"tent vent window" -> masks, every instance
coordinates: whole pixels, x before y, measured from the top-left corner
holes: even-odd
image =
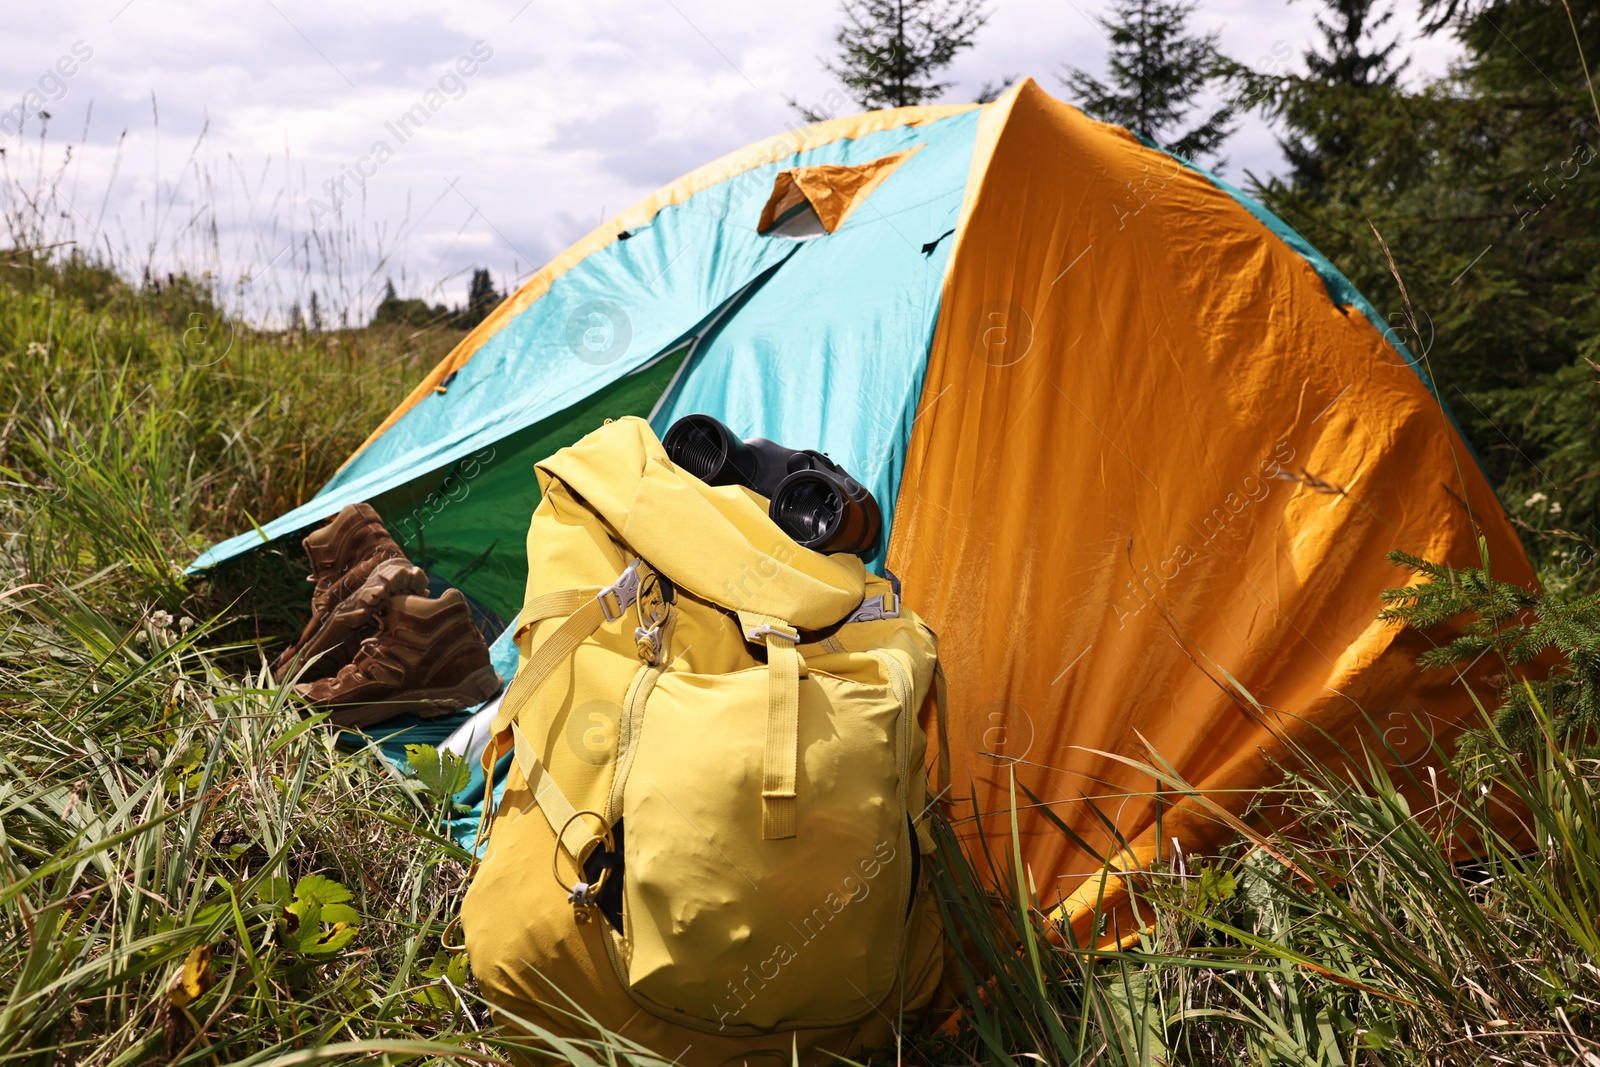
[[[778,173],[757,225],[758,233],[794,239],[806,239],[836,232],[863,202],[908,159],[923,146],[919,145],[866,163],[852,166],[829,164],[789,169]]]

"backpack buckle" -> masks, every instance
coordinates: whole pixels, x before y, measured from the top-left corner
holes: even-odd
[[[616,848],[613,830],[598,812],[586,809],[576,811],[567,819],[557,834],[556,848],[552,858],[552,872],[557,882],[566,894],[566,901],[574,908],[574,922],[581,924],[590,922],[592,910],[597,909],[597,899],[610,874],[610,867],[602,868],[599,876],[593,883],[582,881],[582,871],[580,865],[580,879],[570,886],[562,879],[557,861],[561,850],[561,842],[567,828],[575,821],[585,816],[592,816],[601,825],[601,833],[595,837],[606,851],[614,852]]]
[[[624,570],[613,584],[601,590],[596,596],[606,623],[614,623],[621,619],[626,609],[634,604],[638,597],[640,585],[639,568],[641,560],[636,557]],[[608,601],[608,597],[615,600],[617,606],[614,610]]]
[[[746,632],[746,639],[752,642],[759,642],[769,635],[776,637],[794,644],[798,644],[800,640],[799,632],[791,627],[775,626],[771,623],[764,623]]]
[[[646,664],[657,665],[662,652],[663,638],[662,629],[669,614],[674,593],[669,581],[647,565],[643,569],[636,601],[640,624],[634,631],[638,654]]]
[[[880,621],[899,618],[899,597],[893,592],[886,592],[880,596],[866,599],[844,620],[845,624]]]

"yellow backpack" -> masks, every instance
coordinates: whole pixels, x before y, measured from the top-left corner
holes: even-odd
[[[537,466],[543,497],[530,523],[528,599],[517,623],[521,665],[496,717],[485,766],[509,750],[515,755],[483,857],[461,910],[468,952],[483,993],[509,1024],[520,1019],[564,1036],[596,1036],[583,1017],[684,1064],[748,1061],[766,1055],[817,1063],[893,1042],[893,1027],[914,1025],[939,983],[943,928],[919,867],[929,850],[923,714],[936,713],[936,637],[854,555],[822,555],[800,547],[769,520],[763,498],[739,487],[711,487],[675,467],[646,422],[628,417],[608,424]]]

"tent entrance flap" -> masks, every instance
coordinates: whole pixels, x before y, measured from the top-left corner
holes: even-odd
[[[508,619],[520,609],[527,580],[527,527],[540,495],[533,464],[587,435],[609,420],[631,415],[644,417],[655,407],[684,362],[690,346],[680,343],[672,351],[619,381],[610,388],[462,458],[446,468],[391,489],[372,500],[396,540],[417,563]]]

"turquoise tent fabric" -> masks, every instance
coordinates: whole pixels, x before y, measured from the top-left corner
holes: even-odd
[[[858,476],[884,506],[884,546],[920,396],[944,273],[963,196],[977,122],[976,111],[942,122],[944,136],[910,158],[833,235],[806,240],[780,268],[697,344],[678,381],[651,421],[659,434],[682,414],[701,412],[719,417],[738,433],[819,448]],[[432,735],[441,740],[471,716],[466,711],[439,724],[383,726],[380,749],[400,767],[405,767],[404,745]],[[460,809],[449,821],[448,830],[465,847],[473,849],[486,792],[481,770],[474,764],[472,782],[455,798]],[[517,654],[508,629],[494,647],[497,669],[509,679],[515,672]],[[495,768],[494,789],[503,787],[506,761]]]
[[[823,164],[858,165],[916,145],[956,142],[969,161],[976,111],[916,126],[903,126],[851,140],[841,140],[758,167],[662,209],[649,224],[591,255],[551,283],[550,290],[485,343],[442,392],[423,399],[341,471],[312,501],[262,527],[214,546],[189,566],[192,573],[312,524],[350,503],[366,500],[481,451],[511,433],[564,411],[661,355],[757,277],[796,251],[790,239],[756,233],[756,221],[779,170]],[[581,341],[599,308],[610,325],[610,342],[591,352]],[[827,308],[791,308],[795,320],[825,313]],[[875,218],[869,206],[881,189],[855,214]]]
[[[763,437],[794,446],[817,448],[845,467],[874,494],[885,514],[882,547],[868,565],[881,568],[938,312],[940,292],[965,189],[979,114],[973,111],[940,122],[940,136],[904,162],[832,235],[808,239],[740,309],[697,345],[680,382],[650,421],[659,435],[684,414],[703,413],[717,417],[741,437]]]
[[[513,616],[522,606],[527,576],[526,540],[529,519],[541,495],[532,473],[535,463],[603,424],[607,418],[649,414],[682,364],[684,352],[679,351],[622,378],[566,410],[506,436],[432,477],[425,476],[386,491],[370,500],[408,556],[432,574],[457,587],[503,619]]]

